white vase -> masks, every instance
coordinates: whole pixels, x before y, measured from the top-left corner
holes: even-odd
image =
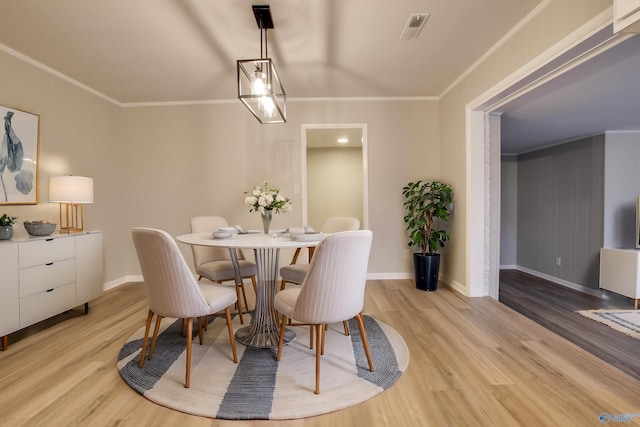
[[[266,210],[263,215],[262,213],[262,218],[263,228],[264,234],[269,234],[269,230],[270,224],[272,217],[272,212],[271,210]]]

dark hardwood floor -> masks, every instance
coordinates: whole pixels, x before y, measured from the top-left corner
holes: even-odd
[[[633,309],[633,300],[608,292],[606,298],[600,298],[576,291],[517,270],[500,270],[499,298],[501,302],[601,359],[639,380],[640,380],[640,341],[576,313],[577,310],[596,309]]]

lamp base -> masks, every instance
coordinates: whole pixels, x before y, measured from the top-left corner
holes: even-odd
[[[83,223],[83,210],[81,204],[71,203],[60,203],[60,217],[59,232],[63,234],[69,234],[75,232],[80,232],[84,230]]]

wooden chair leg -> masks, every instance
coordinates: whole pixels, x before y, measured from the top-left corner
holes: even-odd
[[[150,327],[154,314],[151,310],[149,310],[145,328],[145,332],[143,340],[142,346],[139,363],[139,367],[142,368],[144,364],[146,348],[148,341],[148,339]]]
[[[202,345],[203,343],[203,325],[202,318],[200,317],[197,318],[197,323],[199,340],[199,344]]]
[[[280,324],[280,335],[278,345],[278,350],[276,358],[276,361],[280,361],[281,359],[282,350],[284,341],[285,330],[287,322],[287,317],[284,315],[282,315],[282,320]]]
[[[370,351],[363,320],[362,313],[359,313],[356,317],[358,324],[365,352],[370,368],[370,372],[374,372],[374,367],[371,356]]]
[[[324,353],[325,334],[327,329],[327,325],[325,324],[324,326],[326,327],[322,328],[321,346],[321,355],[324,355],[325,351]]]
[[[8,347],[8,335],[4,335],[3,337],[2,335],[2,351],[7,351]]]
[[[343,325],[344,333],[345,336],[349,336],[350,335],[349,326],[347,321],[343,321]]]
[[[320,325],[315,325],[316,331],[316,376],[315,389],[314,394],[320,394],[320,389],[319,385],[320,381],[320,372],[321,350],[324,331],[323,325],[319,324]]]
[[[314,348],[314,333],[315,325],[310,325],[309,327],[309,331],[310,339],[309,348],[312,349]]]
[[[185,318],[181,319],[181,327],[180,334],[183,336],[185,336],[186,320],[187,319],[183,319]]]
[[[192,340],[193,318],[188,318],[187,323],[187,329],[186,352],[186,362],[185,383],[184,387],[189,389],[190,385],[190,376],[191,362]]]
[[[254,288],[254,292],[257,296],[257,289],[256,276],[250,276],[250,278],[252,282],[253,290]]]
[[[283,279],[282,278],[281,283],[280,289],[281,291],[284,290],[286,287],[286,281]]]
[[[233,358],[234,363],[238,363],[237,355],[236,350],[235,341],[233,333],[232,323],[229,306],[225,309],[225,313],[227,324],[230,340],[232,350]]]
[[[162,318],[162,316],[157,315],[156,320],[156,322],[153,335],[149,353],[148,360],[151,360],[153,355],[156,343],[159,330]]]

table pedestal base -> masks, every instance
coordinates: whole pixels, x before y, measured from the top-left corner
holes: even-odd
[[[273,302],[278,284],[279,254],[279,248],[255,248],[254,253],[257,269],[256,304],[251,317],[250,325],[239,329],[235,333],[236,341],[246,346],[258,348],[273,348],[278,346],[280,333],[277,311],[273,308]],[[230,247],[230,255],[236,275],[236,283],[240,283],[242,279],[235,249]],[[292,330],[286,328],[284,341],[285,345],[295,339],[296,333]]]
[[[275,330],[267,330],[260,332],[253,331],[251,326],[247,326],[241,328],[236,331],[235,336],[237,342],[246,346],[258,348],[273,348],[278,346],[279,335],[279,331]],[[284,343],[285,345],[295,340],[296,335],[295,332],[289,329],[285,329],[285,334]]]

